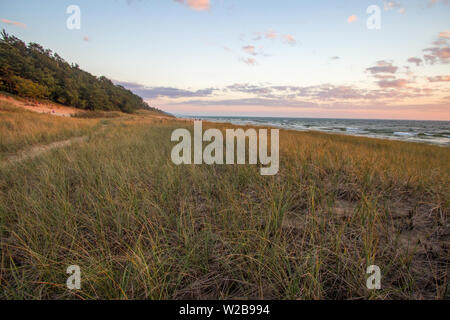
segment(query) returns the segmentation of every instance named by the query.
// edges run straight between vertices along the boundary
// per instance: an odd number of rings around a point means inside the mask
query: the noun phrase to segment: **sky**
[[[321,0],[311,1],[289,0],[71,0],[0,0],[0,27],[26,42],[35,42],[56,52],[66,60],[97,76],[105,76],[143,97],[150,105],[178,115],[198,115],[343,118],[450,120],[450,0],[405,0],[401,1],[365,0]],[[72,4],[80,8],[79,28],[68,28],[68,20],[73,22],[75,11],[67,11]]]

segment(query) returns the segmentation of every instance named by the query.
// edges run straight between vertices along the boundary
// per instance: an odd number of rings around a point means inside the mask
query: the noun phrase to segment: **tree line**
[[[114,85],[112,81],[103,76],[97,77],[85,71],[81,70],[77,64],[70,64],[58,55],[36,43],[31,43],[27,45],[22,41],[14,36],[7,34],[4,29],[0,35],[0,90],[20,96],[35,99],[47,99],[65,105],[87,110],[101,110],[110,111],[115,110],[130,113],[138,109],[160,110],[151,107],[140,97],[119,85]]]

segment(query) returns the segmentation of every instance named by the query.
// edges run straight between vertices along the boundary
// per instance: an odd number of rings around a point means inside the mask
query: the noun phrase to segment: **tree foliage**
[[[19,39],[8,34],[4,30],[0,35],[0,90],[30,98],[44,98],[62,104],[88,110],[118,110],[129,113],[139,109],[159,110],[152,108],[138,96],[121,86],[115,85],[105,77],[97,77],[80,69],[77,64],[70,64],[58,55],[36,43],[31,43],[27,45]]]

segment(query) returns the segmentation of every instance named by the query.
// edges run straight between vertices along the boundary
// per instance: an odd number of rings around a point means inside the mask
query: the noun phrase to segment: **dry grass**
[[[56,141],[67,139],[72,137],[86,135],[98,124],[98,120],[73,119],[53,116],[46,114],[37,114],[16,106],[11,103],[0,101],[0,160],[21,150],[27,147],[38,144],[45,144]]]
[[[0,171],[0,297],[6,299],[68,299],[72,298],[133,299],[227,298],[288,299],[448,299],[449,231],[449,194],[450,152],[448,148],[401,142],[316,133],[281,131],[280,173],[273,177],[261,177],[258,167],[249,165],[175,166],[170,159],[172,130],[181,126],[191,127],[190,123],[161,118],[133,117],[109,120],[105,130],[90,136],[87,142],[52,151],[37,158]],[[372,264],[380,265],[382,272],[382,290],[372,292],[366,288],[366,267]],[[66,268],[73,264],[80,265],[82,273],[82,288],[79,292],[66,290]],[[205,127],[221,125],[204,123]]]

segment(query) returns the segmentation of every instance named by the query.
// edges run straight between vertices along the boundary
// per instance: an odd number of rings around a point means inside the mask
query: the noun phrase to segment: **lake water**
[[[215,122],[228,122],[239,125],[251,125],[268,126],[301,131],[306,131],[311,130],[360,136],[416,142],[429,143],[444,146],[450,146],[450,121],[422,121],[400,120],[371,120],[349,119],[330,119],[308,118],[279,118],[257,117],[213,117],[207,116],[203,117],[183,116],[186,118],[192,118]]]

